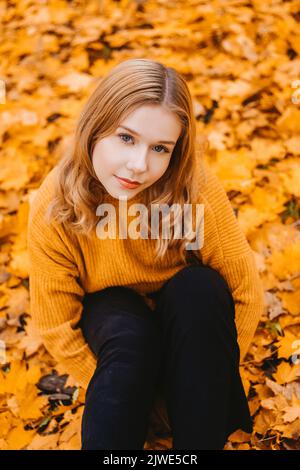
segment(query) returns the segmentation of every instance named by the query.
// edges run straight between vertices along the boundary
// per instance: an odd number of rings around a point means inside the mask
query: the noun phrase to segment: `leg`
[[[164,285],[158,297],[156,311],[162,324],[164,352],[163,351],[165,375],[164,390],[166,405],[173,434],[173,449],[222,450],[230,433],[239,428],[238,423],[246,423],[246,430],[251,432],[251,418],[239,371],[240,350],[237,341],[237,333],[234,319],[235,315],[234,302],[227,284],[218,272],[208,266],[194,265],[183,268]]]
[[[154,400],[161,358],[161,346],[160,331],[151,310],[137,293],[131,289],[120,286],[105,289],[85,296],[83,314],[79,323],[86,339],[94,353],[98,358],[97,367],[86,391],[86,399],[81,428],[82,450],[95,449],[143,449],[147,434],[149,416]]]

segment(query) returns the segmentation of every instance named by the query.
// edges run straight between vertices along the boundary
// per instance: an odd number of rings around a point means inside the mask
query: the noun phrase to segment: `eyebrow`
[[[140,136],[140,134],[139,134],[135,131],[125,126],[121,125],[119,127],[124,129],[138,136]],[[176,142],[172,141],[159,141],[159,143],[170,144],[174,144],[175,146]]]

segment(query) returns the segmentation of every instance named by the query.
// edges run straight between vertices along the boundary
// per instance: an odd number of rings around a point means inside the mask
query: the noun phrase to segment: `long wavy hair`
[[[202,156],[209,143],[204,137],[202,149],[196,150],[196,123],[191,95],[184,79],[174,68],[165,66],[158,61],[138,58],[123,61],[109,71],[105,78],[97,79],[95,88],[87,100],[78,119],[69,149],[58,162],[55,195],[46,212],[47,222],[54,220],[62,224],[69,230],[90,236],[99,220],[96,214],[96,208],[102,201],[107,191],[97,177],[92,164],[93,149],[98,140],[113,133],[122,119],[140,106],[152,104],[160,104],[177,115],[182,125],[182,130],[173,150],[168,168],[159,180],[143,191],[144,203],[149,209],[151,204],[178,204],[182,209],[184,204],[191,204],[196,201],[199,193],[199,164],[204,177]],[[157,237],[155,258],[162,258],[169,248],[176,248],[182,261],[187,264],[191,250],[186,250],[186,243],[195,240],[191,235],[191,231],[180,238],[174,238],[174,229],[179,219],[179,210],[170,221],[171,236],[167,238]],[[148,220],[148,234],[150,234],[150,220]],[[161,230],[163,219],[159,223],[159,230]]]

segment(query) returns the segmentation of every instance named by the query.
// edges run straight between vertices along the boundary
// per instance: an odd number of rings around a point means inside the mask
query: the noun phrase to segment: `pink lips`
[[[124,178],[121,178],[115,175],[117,179],[118,179],[122,186],[127,187],[125,188],[130,188],[130,189],[138,187],[141,183],[139,182],[131,181]]]

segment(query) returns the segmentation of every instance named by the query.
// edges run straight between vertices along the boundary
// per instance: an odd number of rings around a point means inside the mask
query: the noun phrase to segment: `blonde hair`
[[[184,203],[190,204],[196,200],[199,185],[196,169],[196,126],[191,95],[184,79],[174,68],[165,66],[158,61],[138,58],[126,60],[111,69],[107,75],[98,80],[95,88],[85,104],[78,120],[71,144],[70,149],[58,163],[55,195],[48,207],[46,215],[48,223],[53,219],[62,224],[69,230],[89,236],[97,223],[96,209],[107,191],[98,179],[92,165],[92,155],[96,142],[114,132],[121,120],[137,108],[144,105],[155,104],[163,106],[177,115],[182,125],[182,130],[174,148],[168,168],[158,181],[144,190],[144,203],[148,208],[154,203],[179,204],[182,208]],[[178,252],[183,262],[187,263],[187,251],[184,244],[192,241],[189,235],[177,239],[173,238],[177,215],[171,223],[172,236],[167,239],[157,238],[155,258],[162,258],[166,253],[168,248],[174,247]],[[202,164],[202,154],[199,160]],[[150,229],[148,220],[148,234]]]

